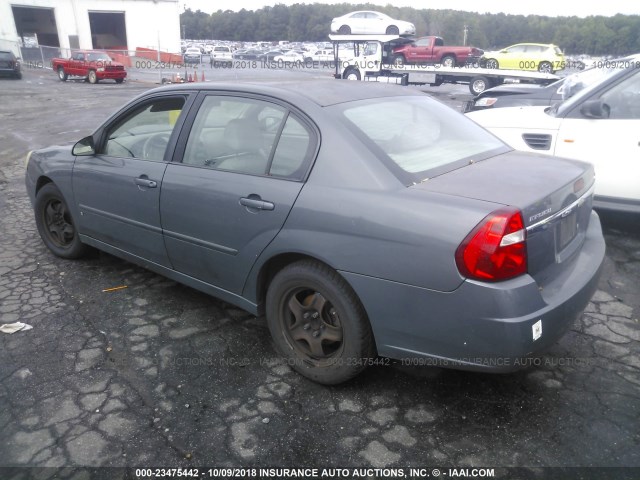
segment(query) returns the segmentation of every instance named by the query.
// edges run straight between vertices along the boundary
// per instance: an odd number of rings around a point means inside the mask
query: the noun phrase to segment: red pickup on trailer
[[[94,84],[101,80],[108,79],[113,79],[117,83],[122,83],[127,75],[124,67],[121,63],[115,62],[105,52],[93,51],[77,51],[68,59],[56,58],[52,59],[51,64],[53,69],[58,75],[61,81],[66,81],[69,76],[78,76],[83,77],[91,83]]]
[[[412,63],[424,63],[441,64],[446,67],[462,66],[466,64],[473,64],[478,62],[484,51],[475,47],[459,46],[445,46],[442,38],[434,36],[421,37],[410,43],[393,48],[393,60],[396,65],[402,65]]]

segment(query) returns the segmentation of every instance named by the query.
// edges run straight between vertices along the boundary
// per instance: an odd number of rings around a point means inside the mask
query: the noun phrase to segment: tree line
[[[446,44],[462,45],[467,30],[467,44],[488,50],[505,47],[515,43],[527,42],[556,44],[569,54],[610,55],[618,56],[640,52],[640,15],[616,15],[612,17],[594,16],[583,18],[575,17],[552,17],[533,15],[482,14],[451,10],[417,9],[406,7],[340,4],[313,4],[277,5],[253,11],[243,9],[238,12],[219,10],[211,14],[188,9],[180,15],[183,39],[213,39],[245,42],[266,41],[328,41],[329,28],[332,19],[355,10],[373,10],[380,11],[394,18],[409,21],[416,25],[417,36],[436,35],[443,37]]]

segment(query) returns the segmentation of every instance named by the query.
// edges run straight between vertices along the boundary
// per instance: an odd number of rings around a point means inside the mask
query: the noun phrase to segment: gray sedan
[[[367,366],[397,358],[404,363],[500,372],[518,369],[560,337],[582,311],[595,290],[605,250],[598,216],[591,210],[595,171],[589,163],[516,152],[467,118],[423,94],[398,86],[329,80],[275,85],[205,84],[164,87],[146,92],[115,113],[96,131],[73,146],[56,146],[29,153],[25,182],[44,244],[60,258],[79,258],[94,246],[259,315],[264,313],[277,350],[295,370],[319,383],[334,384],[350,379]]]

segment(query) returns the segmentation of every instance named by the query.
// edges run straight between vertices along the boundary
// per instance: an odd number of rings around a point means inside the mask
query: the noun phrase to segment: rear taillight
[[[477,225],[456,250],[456,263],[459,270],[462,275],[469,278],[484,281],[499,281],[508,279],[527,273],[526,231],[521,213],[518,209],[508,207],[493,212]]]

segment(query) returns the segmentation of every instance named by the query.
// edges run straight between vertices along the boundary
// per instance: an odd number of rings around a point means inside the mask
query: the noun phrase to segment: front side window
[[[99,153],[110,156],[119,157],[138,158],[157,161],[162,161],[171,135],[185,102],[183,97],[157,99],[150,102],[146,102],[132,113],[119,121],[107,131],[106,140],[103,148]]]
[[[629,77],[603,94],[600,98],[609,109],[609,119],[640,119],[640,71]]]
[[[351,102],[337,106],[348,126],[375,153],[380,157],[401,180],[407,184],[415,183],[465,165],[473,161],[479,161],[509,150],[505,144],[473,122],[446,106],[425,97],[401,96]]]

